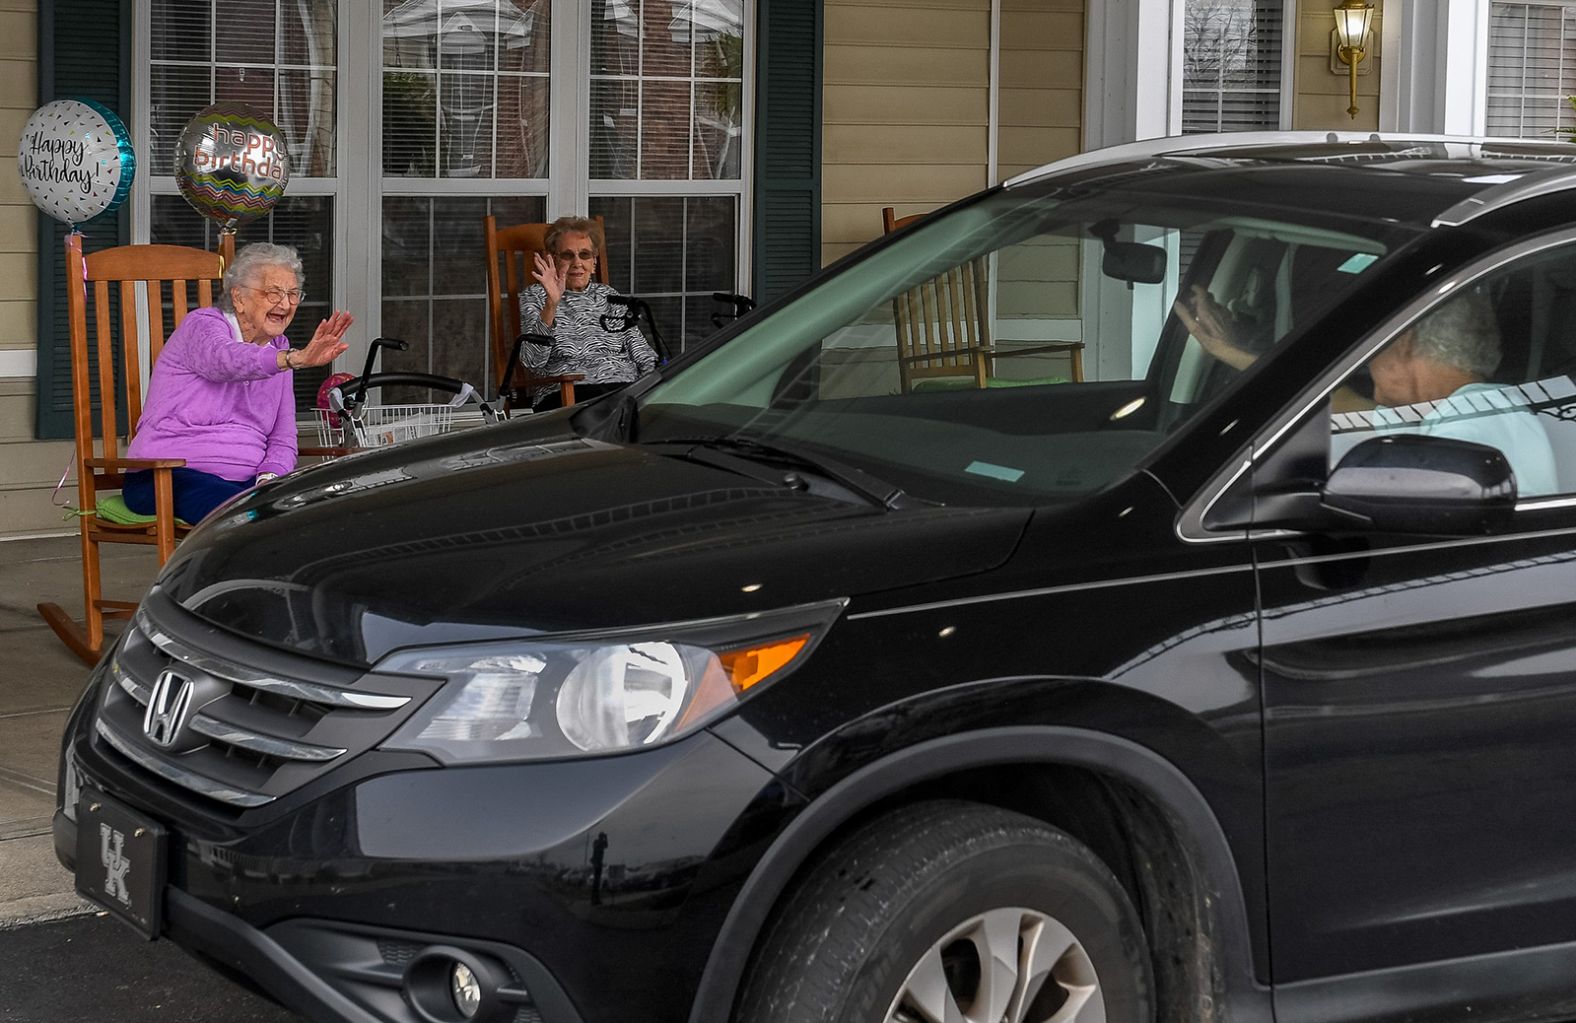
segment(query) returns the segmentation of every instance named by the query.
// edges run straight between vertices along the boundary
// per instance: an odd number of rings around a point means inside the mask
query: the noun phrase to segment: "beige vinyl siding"
[[[1293,128],[1301,130],[1337,130],[1378,131],[1378,105],[1382,57],[1380,49],[1384,0],[1372,0],[1375,10],[1371,25],[1370,51],[1360,67],[1369,71],[1358,76],[1358,113],[1355,119],[1349,117],[1349,78],[1345,73],[1345,65],[1337,64],[1344,73],[1337,75],[1330,72],[1330,40],[1335,21],[1330,13],[1334,5],[1326,0],[1299,0],[1298,13]]]
[[[31,351],[36,347],[37,213],[20,180],[15,164],[22,127],[37,104],[37,0],[0,0],[0,351]],[[0,378],[0,536],[74,529],[74,523],[63,518],[62,510],[51,505],[49,496],[71,456],[71,441],[34,441],[35,378],[27,377]],[[66,496],[75,501],[75,486],[67,486]]]
[[[826,0],[823,73],[822,262],[829,263],[882,233],[881,207],[895,206],[899,215],[930,211],[985,186],[988,161],[990,0]]]
[[[1084,0],[1002,0],[1000,44],[998,127],[998,176],[1001,181],[1046,163],[1078,153],[1081,149],[1085,39]],[[1000,320],[1076,319],[1079,314],[1079,247],[1075,241],[1047,241],[1042,244],[1020,246],[1003,254],[998,263],[997,315]],[[1068,371],[1057,356],[1039,360],[1002,360],[998,365],[1000,375],[1039,375]]]
[[[22,185],[16,167],[17,148],[23,126],[37,104],[36,23],[36,0],[0,0],[0,349],[32,349],[36,342],[36,290],[37,214]]]
[[[1040,165],[1078,153],[1081,149],[1085,39],[1084,0],[1001,0],[998,129],[998,180],[1003,180]]]
[[[75,532],[75,520],[66,518],[64,509],[51,505],[51,493],[73,457],[73,444],[70,440],[34,441],[34,421],[35,381],[30,378],[0,379],[0,537],[52,531]],[[62,491],[61,500],[76,504],[77,493],[74,473]]]

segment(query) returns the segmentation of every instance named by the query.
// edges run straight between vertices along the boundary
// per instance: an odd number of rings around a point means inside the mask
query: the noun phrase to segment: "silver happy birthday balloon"
[[[268,213],[284,192],[289,179],[289,162],[284,138],[278,127],[258,112],[240,103],[217,103],[198,112],[183,130],[176,145],[175,164],[178,190],[197,211],[227,229]]]

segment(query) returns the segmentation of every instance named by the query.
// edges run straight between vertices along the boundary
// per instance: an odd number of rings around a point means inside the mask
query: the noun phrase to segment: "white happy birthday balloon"
[[[32,201],[41,211],[73,227],[116,209],[128,196],[135,171],[135,158],[126,127],[113,112],[92,100],[56,100],[37,109],[26,122],[19,142],[18,169]]]

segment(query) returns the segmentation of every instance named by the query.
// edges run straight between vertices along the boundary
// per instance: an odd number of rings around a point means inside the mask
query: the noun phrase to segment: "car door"
[[[1509,248],[1440,284],[1346,358],[1341,388],[1284,421],[1283,437],[1307,436],[1312,417],[1331,416],[1330,458],[1387,430],[1439,432],[1500,447],[1524,487],[1509,526],[1484,536],[1447,536],[1368,531],[1259,531],[1255,543],[1261,593],[1267,837],[1273,968],[1281,1020],[1352,1018],[1422,1011],[1508,1013],[1507,1019],[1568,987],[1568,969],[1532,968],[1562,960],[1552,946],[1576,941],[1576,508],[1576,389],[1571,380],[1576,318],[1559,312],[1562,280],[1576,272],[1576,235],[1566,232]],[[1486,381],[1416,405],[1353,409],[1351,397],[1375,389],[1389,338],[1433,329],[1446,303],[1470,300],[1491,312],[1502,356]],[[1275,463],[1256,458],[1256,475]]]

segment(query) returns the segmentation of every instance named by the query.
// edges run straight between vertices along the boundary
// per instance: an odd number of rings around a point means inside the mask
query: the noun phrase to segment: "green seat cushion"
[[[110,496],[101,497],[97,500],[96,511],[97,517],[118,525],[144,525],[153,524],[158,518],[154,515],[143,515],[134,512],[127,507],[121,495],[117,493]],[[179,525],[187,525],[184,521],[177,519]]]

